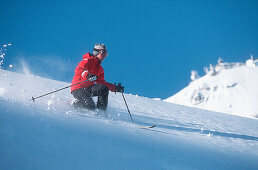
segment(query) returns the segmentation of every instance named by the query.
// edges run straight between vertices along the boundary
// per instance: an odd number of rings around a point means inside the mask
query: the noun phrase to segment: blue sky
[[[106,80],[110,82],[121,82],[125,87],[126,93],[138,94],[142,96],[166,98],[174,94],[189,84],[191,69],[196,70],[203,76],[203,67],[216,63],[219,57],[228,62],[240,61],[244,62],[252,54],[258,58],[258,0],[220,0],[216,1],[206,0],[187,1],[183,0],[138,1],[134,0],[126,1],[106,1],[102,0],[96,1],[85,0],[79,1],[66,0],[60,1],[37,1],[33,0],[11,1],[1,1],[0,6],[1,23],[0,32],[0,45],[12,43],[7,52],[4,66],[7,70],[10,63],[14,67],[8,70],[21,71],[21,63],[25,62],[33,74],[68,82],[72,80],[74,70],[78,62],[82,59],[82,55],[92,50],[95,43],[103,43],[107,45],[109,56],[103,63]]]

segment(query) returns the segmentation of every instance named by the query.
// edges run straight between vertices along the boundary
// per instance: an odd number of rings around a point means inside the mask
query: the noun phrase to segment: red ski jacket
[[[89,81],[75,85],[71,87],[71,92],[77,89],[88,87],[96,83],[98,84],[102,84],[106,85],[109,89],[110,91],[115,92],[116,88],[117,87],[113,84],[106,82],[104,78],[104,71],[102,66],[101,66],[98,58],[89,53],[83,55],[83,59],[78,65],[75,70],[75,74],[72,81],[72,85],[83,81],[88,79],[85,77],[89,74],[93,74],[97,76],[98,76],[98,78],[97,80],[93,82]]]

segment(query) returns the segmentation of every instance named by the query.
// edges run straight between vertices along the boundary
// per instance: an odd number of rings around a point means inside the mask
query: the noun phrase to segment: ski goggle
[[[100,53],[105,54],[107,54],[107,50],[106,49],[104,50],[100,50]]]
[[[105,54],[107,53],[107,50],[105,49],[95,49],[94,47],[94,51],[96,51],[100,53]]]

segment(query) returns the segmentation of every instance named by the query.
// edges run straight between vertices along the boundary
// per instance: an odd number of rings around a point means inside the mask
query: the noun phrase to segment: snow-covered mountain
[[[205,67],[206,75],[199,78],[197,71],[192,71],[191,79],[193,80],[188,86],[177,93],[171,97],[165,99],[165,101],[178,104],[221,112],[233,114],[235,115],[253,118],[258,118],[258,59],[255,60],[251,55],[251,59],[247,60],[246,63],[224,63],[220,58],[217,65],[215,66],[210,65],[209,69]]]
[[[104,113],[90,111],[80,112],[73,109],[67,102],[72,99],[70,88],[38,99],[34,102],[29,101],[31,98],[68,85],[68,83],[37,77],[30,74],[20,74],[0,69],[0,169],[24,169],[28,170],[43,169],[137,169],[258,169],[258,120],[193,108],[133,95],[125,94],[134,122],[131,121],[121,94],[110,93],[108,110]],[[142,129],[137,126],[156,124],[153,129]]]

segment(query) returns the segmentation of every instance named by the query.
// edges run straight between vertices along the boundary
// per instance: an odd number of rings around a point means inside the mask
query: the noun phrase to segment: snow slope
[[[244,64],[237,63],[239,64],[221,63],[223,64],[218,64],[215,68],[211,69],[206,75],[193,81],[185,88],[174,95],[166,99],[165,101],[178,104],[205,109],[237,115],[252,118],[258,118],[258,67],[250,67]]]
[[[70,85],[66,83],[33,76],[29,74],[19,74],[0,69],[0,169],[119,169],[258,169],[258,120],[177,105],[166,102],[154,100],[148,98],[125,94],[130,109],[135,123],[132,125],[121,94],[109,93],[109,105],[106,113],[88,111],[82,112],[75,111],[67,102],[72,99],[69,89],[39,99],[34,102],[30,101],[31,95],[35,97],[55,89]],[[154,129],[140,129],[135,125],[150,125],[157,124]]]

